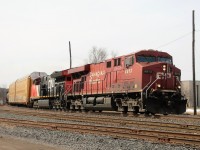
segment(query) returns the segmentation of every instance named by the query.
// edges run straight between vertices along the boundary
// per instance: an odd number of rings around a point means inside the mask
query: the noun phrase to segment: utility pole
[[[192,22],[193,30],[192,34],[193,32],[192,37],[192,55],[193,69],[193,93],[194,107],[194,115],[197,115],[196,104],[196,86],[195,71],[195,12],[193,9],[192,16]]]
[[[72,63],[71,50],[71,45],[69,40],[69,48],[70,60],[70,70],[72,67]]]

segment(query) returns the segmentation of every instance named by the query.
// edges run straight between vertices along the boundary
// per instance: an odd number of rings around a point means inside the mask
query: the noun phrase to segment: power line
[[[156,49],[166,46],[177,41],[178,40],[179,40],[191,34],[193,32],[190,32],[186,34],[181,36],[176,39],[164,44],[157,47]]]

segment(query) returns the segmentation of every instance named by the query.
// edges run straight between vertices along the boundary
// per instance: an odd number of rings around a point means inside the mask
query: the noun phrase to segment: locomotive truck
[[[155,113],[166,114],[183,114],[186,110],[186,104],[187,100],[181,94],[181,83],[180,85],[181,71],[173,63],[172,56],[165,52],[154,50],[142,50],[135,53],[109,59],[99,63],[85,65],[61,71],[53,72],[50,76],[43,73],[37,72],[37,77],[32,78],[29,75],[29,84],[23,88],[26,88],[26,96],[21,96],[18,92],[18,80],[11,84],[9,90],[9,104],[15,104],[24,103],[24,99],[26,99],[26,105],[33,107],[44,108],[42,107],[71,110],[99,111],[108,110],[121,111],[125,113],[132,110],[135,113],[143,112],[155,114]]]

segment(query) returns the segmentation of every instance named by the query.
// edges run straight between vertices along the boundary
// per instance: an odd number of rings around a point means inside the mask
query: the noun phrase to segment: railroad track
[[[161,119],[170,119],[174,120],[179,119],[183,120],[200,121],[200,116],[184,115],[160,115],[158,114],[154,115],[150,115],[138,114],[134,114],[131,112],[126,113],[128,114],[124,114],[120,112],[110,111],[106,111],[104,112],[87,112],[86,113],[98,115],[102,114],[104,115],[113,116],[128,117],[142,118]],[[6,108],[0,109],[1,110],[10,111],[17,110],[27,112],[33,111],[37,111],[37,110],[24,107],[17,107],[16,109],[16,106],[3,106]],[[64,114],[71,114],[69,115],[77,114],[76,112],[80,113],[84,113],[86,112],[75,111],[68,111]],[[54,113],[56,112],[48,109],[41,109],[40,112],[50,113]],[[60,111],[55,111],[58,112]]]
[[[74,124],[64,123],[56,123],[48,122],[36,121],[24,120],[14,119],[0,118],[1,123],[9,124],[11,125],[24,126],[35,127],[48,129],[52,130],[69,131],[77,132],[87,134],[85,133],[90,134],[105,135],[110,136],[116,138],[138,139],[141,139],[156,142],[163,142],[167,143],[183,145],[195,147],[200,147],[200,135],[187,133],[183,133],[171,132],[161,131],[143,130],[133,129],[118,127],[112,127],[97,125],[85,125],[73,123]]]
[[[28,112],[24,113],[24,111],[18,111],[14,110],[10,111],[11,110],[5,110],[8,111],[11,113],[18,114],[26,116],[36,116],[38,117],[51,119],[68,121],[90,123],[94,123],[100,125],[108,125],[126,127],[141,128],[145,128],[153,130],[165,130],[173,132],[176,131],[186,133],[200,134],[200,126],[196,125],[183,124],[171,123],[165,123],[156,121],[148,121],[132,120],[129,118],[117,118],[109,116],[92,116],[86,115],[86,116],[74,114],[58,114],[56,113],[52,115],[51,113],[42,113]]]
[[[200,121],[200,117],[196,116],[188,115],[183,115],[177,116],[179,115],[173,115],[161,116],[157,115],[159,116],[155,116],[155,118],[168,119],[176,119],[189,120]]]

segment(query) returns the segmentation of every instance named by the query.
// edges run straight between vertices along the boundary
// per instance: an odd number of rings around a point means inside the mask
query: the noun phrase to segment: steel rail
[[[142,130],[133,129],[118,127],[112,127],[96,125],[86,125],[78,124],[72,123],[74,124],[64,123],[54,123],[50,122],[36,121],[24,120],[14,119],[0,118],[0,121],[3,123],[20,126],[23,126],[36,127],[54,130],[69,131],[77,132],[82,133],[87,133],[100,135],[104,135],[111,136],[115,138],[121,138],[136,139],[140,139],[157,142],[161,142],[175,144],[190,146],[195,147],[200,147],[200,135],[198,134],[182,133],[172,132],[162,131]]]
[[[148,118],[150,117],[152,119],[176,119],[189,120],[200,121],[200,116],[184,115],[171,115],[173,114],[167,115],[159,115],[159,114],[148,116],[149,115],[139,114],[133,114],[132,112],[128,112],[128,114],[123,114],[119,112],[111,111],[105,111],[100,113],[96,112],[88,112],[91,114],[106,114],[106,115],[108,114],[112,116],[125,116],[126,118],[130,117],[131,119],[131,117],[140,118]],[[28,110],[28,112],[33,111],[35,111],[35,109],[26,108],[22,107],[20,108],[15,106],[11,107],[13,106],[3,106],[0,110],[9,111],[13,111],[14,108],[15,112],[17,109],[20,110],[27,112]],[[53,113],[51,112],[55,113],[54,111],[47,109],[43,110],[42,108],[40,111],[43,111],[47,113]],[[75,110],[75,112],[73,111],[69,111],[65,114],[69,113],[67,114],[74,115],[75,113],[77,114]],[[12,110],[8,110],[11,108]],[[37,112],[37,109],[36,110]]]
[[[52,114],[29,112],[24,113],[24,112],[17,111],[13,111],[10,113],[21,114],[27,116],[31,115],[32,116],[36,116],[44,118],[59,120],[72,121],[80,122],[91,123],[113,125],[119,125],[123,127],[148,128],[148,129],[161,130],[177,131],[182,132],[188,132],[198,134],[200,134],[200,126],[195,125],[183,124],[171,123],[167,123],[151,121],[129,120],[131,119],[125,118],[117,118],[101,116],[94,116],[96,117],[88,116],[83,116],[73,115],[55,114],[52,115]]]

